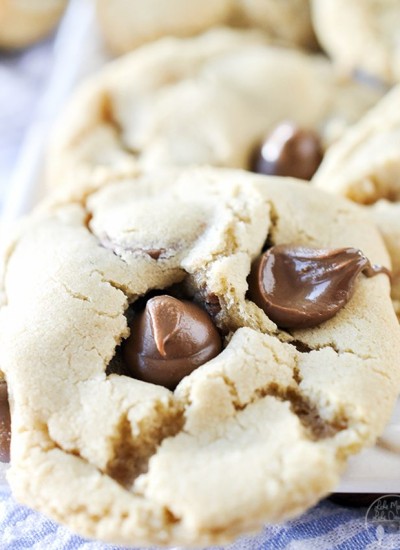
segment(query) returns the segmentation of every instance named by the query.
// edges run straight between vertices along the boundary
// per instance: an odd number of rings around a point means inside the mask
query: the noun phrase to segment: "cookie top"
[[[312,0],[312,14],[315,31],[319,41],[331,58],[346,72],[351,73],[355,71],[365,72],[390,84],[400,80],[400,50],[399,45],[400,7],[398,0]]]
[[[215,30],[199,37],[188,39],[165,39],[145,47],[110,64],[80,87],[62,117],[49,143],[48,168],[50,184],[65,182],[75,187],[106,178],[110,167],[123,173],[133,173],[137,166],[146,170],[168,165],[210,165],[237,168],[249,168],[254,149],[269,131],[282,121],[291,120],[299,126],[318,130],[323,142],[328,143],[349,123],[354,121],[381,96],[380,92],[354,82],[337,78],[329,62],[323,57],[268,45],[261,35],[254,32]]]
[[[61,16],[67,4],[67,0],[0,0],[0,47],[7,48],[20,48],[25,47],[45,36],[55,27]]]
[[[346,131],[340,140],[328,149],[324,159],[312,181],[315,185],[324,189],[344,196],[363,205],[380,229],[391,257],[393,270],[392,293],[396,311],[400,316],[400,183],[399,179],[400,169],[400,86],[397,86],[357,123]]]
[[[314,48],[316,44],[315,37],[311,21],[311,12],[309,0],[287,0],[283,2],[278,0],[236,0],[236,6],[235,23],[256,27],[261,29],[274,39],[283,41],[286,43],[308,48]]]
[[[207,0],[200,2],[196,0],[174,0],[167,2],[160,0],[148,0],[144,3],[140,0],[96,0],[98,19],[105,39],[111,50],[117,54],[126,53],[147,42],[153,41],[168,35],[183,36],[191,36],[206,30],[210,27],[222,24],[229,19],[232,13],[234,4],[233,0]]]
[[[285,0],[284,2],[275,0],[204,0],[200,2],[196,0],[148,0],[144,3],[140,0],[97,0],[97,9],[99,20],[105,39],[112,50],[118,54],[126,53],[146,42],[152,41],[168,35],[181,36],[191,36],[204,31],[214,26],[229,24],[237,26],[247,26],[260,28],[272,38],[303,46],[313,46],[315,41],[311,23],[309,0]]]
[[[348,455],[373,442],[387,420],[399,388],[398,358],[400,351],[399,327],[390,302],[388,277],[383,274],[370,278],[359,274],[351,300],[331,319],[312,328],[283,330],[247,296],[250,265],[265,246],[289,244],[324,248],[359,247],[373,264],[387,265],[388,258],[377,231],[351,203],[290,179],[264,177],[245,172],[216,169],[190,169],[115,180],[76,202],[53,199],[28,219],[6,249],[0,315],[0,363],[7,380],[12,414],[11,470],[7,476],[16,498],[64,523],[81,534],[123,544],[164,544],[201,545],[222,543],[243,532],[258,530],[265,521],[276,522],[300,512],[334,489]],[[125,375],[122,351],[130,334],[132,310],[156,291],[170,295],[174,289],[206,309],[221,338],[223,351],[182,379],[174,391]]]

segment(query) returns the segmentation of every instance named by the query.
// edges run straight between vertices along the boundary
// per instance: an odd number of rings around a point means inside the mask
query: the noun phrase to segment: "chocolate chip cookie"
[[[144,43],[158,39],[168,35],[181,36],[190,36],[205,31],[211,27],[221,25],[229,25],[260,28],[271,38],[306,47],[314,47],[315,41],[311,23],[309,0],[201,0],[171,0],[167,2],[160,0],[97,0],[97,10],[100,24],[105,38],[110,48],[117,54],[126,53]]]
[[[398,82],[400,78],[400,54],[399,39],[400,17],[400,3],[396,0],[312,0],[312,14],[315,31],[320,43],[342,71],[350,73],[356,71],[366,73],[388,83]]]
[[[398,85],[364,117],[344,134],[342,138],[328,150],[323,162],[312,180],[317,186],[346,197],[362,205],[380,229],[391,257],[393,269],[392,286],[392,297],[398,315],[400,316],[400,183],[399,179],[400,169],[400,88]]]
[[[258,170],[259,156],[275,166],[264,171],[269,174],[310,177],[318,165],[325,147],[381,97],[382,93],[363,84],[338,78],[327,59],[294,50],[269,46],[262,36],[254,32],[215,30],[199,37],[187,39],[166,39],[145,47],[110,64],[81,87],[66,110],[49,142],[51,146],[48,156],[48,180],[50,185],[62,182],[77,188],[89,182],[99,184],[107,179],[110,168],[124,174],[134,174],[137,168],[149,170],[163,166],[209,165]],[[304,166],[303,153],[307,157],[308,170],[287,172],[288,165]],[[279,159],[281,151],[286,160]]]
[[[25,47],[45,36],[56,26],[67,4],[67,0],[0,0],[0,48],[20,48]]]
[[[242,171],[200,168],[123,178],[119,174],[100,188],[71,201],[55,195],[24,223],[5,251],[0,318],[0,364],[6,378],[11,411],[11,468],[7,476],[16,499],[66,524],[83,535],[130,545],[166,544],[193,545],[217,544],[300,513],[335,488],[348,455],[373,442],[385,425],[400,386],[398,363],[400,348],[399,327],[391,305],[387,254],[377,231],[352,203],[287,178],[265,177]]]

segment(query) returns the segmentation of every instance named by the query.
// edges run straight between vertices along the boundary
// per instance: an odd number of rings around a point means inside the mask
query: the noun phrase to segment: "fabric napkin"
[[[365,524],[366,508],[354,509],[338,506],[327,500],[310,510],[299,518],[280,525],[268,526],[258,536],[241,538],[225,550],[353,550],[387,548],[400,549],[400,535],[380,536],[379,530],[367,528]],[[73,534],[67,529],[58,525],[26,507],[19,505],[13,500],[7,487],[1,487],[0,492],[0,550],[123,550],[121,547],[85,540]]]

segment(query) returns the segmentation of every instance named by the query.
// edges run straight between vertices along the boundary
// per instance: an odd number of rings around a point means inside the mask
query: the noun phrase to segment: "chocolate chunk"
[[[8,399],[7,384],[2,380],[0,383],[0,462],[9,462],[10,458],[11,427],[11,421],[9,403]]]
[[[198,367],[216,356],[221,350],[221,338],[209,315],[198,306],[191,302],[184,300],[179,300],[170,296],[164,295],[152,298],[148,301],[144,310],[135,317],[131,325],[131,335],[125,342],[123,346],[123,355],[130,373],[134,377],[141,380],[174,389],[180,381]]]
[[[316,171],[322,161],[323,155],[322,147],[318,135],[311,130],[301,129],[290,123],[282,123],[274,129],[254,155],[252,166],[252,171],[266,175],[274,175],[279,176],[294,177],[305,180],[310,180]]]
[[[279,245],[272,247],[258,258],[253,265],[249,278],[249,296],[278,326],[286,328],[305,328],[315,326],[333,317],[350,299],[354,292],[356,279],[361,271],[368,277],[381,273],[389,274],[386,268],[372,265],[361,251],[353,248],[327,249],[308,248],[300,246]]]

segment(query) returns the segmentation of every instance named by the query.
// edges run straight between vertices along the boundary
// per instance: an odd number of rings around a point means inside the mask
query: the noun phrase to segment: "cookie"
[[[316,42],[311,20],[310,0],[236,0],[237,12],[236,17],[236,21],[242,25],[259,28],[268,34],[272,39],[282,41],[286,43],[312,49],[315,48]]]
[[[150,42],[167,35],[184,36],[190,36],[201,32],[213,26],[223,24],[229,17],[232,11],[233,0],[208,0],[201,2],[194,0],[174,0],[167,2],[156,0],[149,0],[145,3],[139,0],[96,0],[98,18],[105,40],[112,51],[117,54],[127,53],[146,42]]]
[[[310,47],[314,45],[314,37],[312,29],[309,4],[308,0],[204,0],[200,3],[196,0],[174,0],[167,2],[160,0],[147,0],[145,3],[139,0],[97,0],[97,9],[99,21],[105,38],[111,50],[118,54],[126,53],[143,44],[170,35],[185,37],[194,35],[205,31],[211,27],[226,24],[257,27],[263,29],[271,38],[283,40],[289,43]]]
[[[276,522],[298,514],[335,488],[348,456],[376,439],[388,418],[399,389],[399,327],[390,302],[390,283],[384,268],[389,259],[377,231],[352,203],[287,178],[266,177],[240,171],[198,168],[114,180],[77,201],[51,200],[25,222],[6,250],[0,314],[0,364],[7,381],[12,419],[10,486],[17,499],[63,523],[82,535],[129,545],[202,545],[223,543],[245,532],[255,532],[266,522]]]
[[[164,166],[210,165],[245,169],[252,168],[254,151],[274,127],[287,120],[303,129],[316,131],[323,148],[335,138],[346,125],[358,119],[383,93],[362,84],[337,78],[328,60],[323,57],[270,46],[259,33],[227,30],[215,30],[199,37],[187,39],[165,39],[134,52],[110,64],[83,85],[77,92],[61,118],[53,136],[49,139],[48,169],[50,185],[65,182],[76,187],[106,178],[108,168],[131,174],[138,168],[148,170]],[[290,137],[285,127],[278,137],[281,143]]]
[[[351,73],[355,71],[367,73],[389,84],[400,80],[400,54],[399,39],[400,17],[400,6],[398,0],[312,0],[312,14],[315,31],[319,41],[327,53],[339,66],[343,72]]]
[[[45,37],[57,24],[67,4],[67,0],[0,0],[0,47],[5,48],[23,48]]]
[[[400,96],[400,87],[397,86],[357,123],[346,132],[341,139],[328,150],[324,159],[312,181],[319,187],[344,196],[362,205],[380,229],[391,257],[393,269],[392,288],[393,301],[398,315],[400,316],[400,184],[399,180],[400,168],[400,116],[399,112]]]

